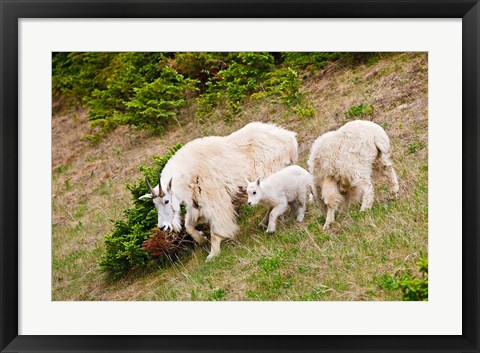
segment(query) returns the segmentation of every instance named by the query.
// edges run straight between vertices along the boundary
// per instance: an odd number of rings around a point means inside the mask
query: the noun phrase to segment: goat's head
[[[246,179],[247,185],[248,205],[253,206],[257,205],[261,200],[262,198],[262,189],[260,185],[260,178],[256,178],[258,179],[253,182],[251,182]]]
[[[158,177],[158,184],[154,189],[152,186],[147,176],[145,179],[150,191],[150,192],[140,197],[139,199],[149,198],[153,201],[158,213],[158,228],[163,231],[172,231],[179,232],[181,231],[180,210],[180,205],[178,199],[172,194],[172,184],[173,178],[171,178],[165,191],[163,189],[161,183],[161,175],[159,172]]]

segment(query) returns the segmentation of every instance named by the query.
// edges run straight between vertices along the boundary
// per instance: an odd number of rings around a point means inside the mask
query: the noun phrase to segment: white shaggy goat
[[[378,169],[388,178],[391,195],[397,196],[399,188],[397,177],[390,158],[391,147],[389,138],[383,128],[373,122],[358,120],[347,123],[336,131],[328,132],[318,137],[312,145],[308,162],[309,169],[314,181],[313,193],[317,204],[326,216],[324,230],[328,229],[334,220],[336,210],[343,205],[347,206],[352,202],[361,200],[361,212],[372,206],[374,198],[374,191],[371,178],[374,169]]]
[[[310,174],[304,169],[297,165],[291,165],[269,176],[262,180],[259,178],[253,182],[247,181],[248,204],[252,206],[260,204],[267,206],[268,210],[260,225],[267,226],[268,222],[267,232],[272,233],[276,231],[276,221],[279,216],[285,213],[289,206],[292,212],[297,211],[297,221],[302,222],[305,214],[307,193],[311,190],[312,179]]]
[[[237,230],[235,204],[238,199],[245,196],[244,177],[264,176],[296,162],[298,156],[296,134],[271,124],[252,123],[226,137],[213,136],[196,139],[186,144],[170,158],[159,177],[159,184],[154,189],[149,185],[151,192],[141,197],[153,199],[158,211],[158,227],[162,230],[173,230],[178,233],[182,228],[181,223],[180,204],[186,205],[185,226],[186,230],[200,245],[207,240],[201,232],[195,229],[196,224],[206,223],[210,224],[211,242],[211,251],[206,260],[211,259],[220,252],[220,244],[222,240],[234,237]]]

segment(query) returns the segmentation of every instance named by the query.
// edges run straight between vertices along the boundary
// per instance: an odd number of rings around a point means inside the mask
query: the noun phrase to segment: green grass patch
[[[424,142],[422,141],[417,141],[410,143],[407,147],[408,152],[412,154],[417,152],[425,148],[426,146]]]
[[[54,172],[57,174],[61,174],[66,172],[71,166],[70,164],[62,164],[64,165],[59,165],[55,170]]]
[[[398,286],[397,282],[395,278],[387,274],[386,274],[379,276],[375,276],[374,281],[376,281],[378,284],[380,288],[388,290],[394,290],[398,288]]]
[[[357,117],[367,116],[373,114],[374,110],[374,106],[370,104],[363,104],[362,102],[362,104],[349,108],[345,113],[346,116],[350,118]]]

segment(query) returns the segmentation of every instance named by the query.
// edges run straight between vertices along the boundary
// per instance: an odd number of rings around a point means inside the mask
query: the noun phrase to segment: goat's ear
[[[138,200],[146,198],[152,199],[152,197],[153,195],[149,193],[144,195],[138,198],[140,199]]]
[[[169,182],[167,188],[167,192],[171,192],[172,184],[173,177],[172,177]]]
[[[250,184],[250,182],[246,177],[245,180],[247,183],[248,184]]]

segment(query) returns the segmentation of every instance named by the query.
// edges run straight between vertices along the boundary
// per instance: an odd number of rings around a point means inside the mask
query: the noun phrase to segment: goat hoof
[[[214,259],[218,254],[211,253],[207,256],[206,261],[207,262],[213,261],[211,260]]]
[[[208,253],[207,259],[205,261],[207,262],[212,261],[213,257],[214,258],[220,254],[220,252],[211,252],[211,250],[209,255]]]

